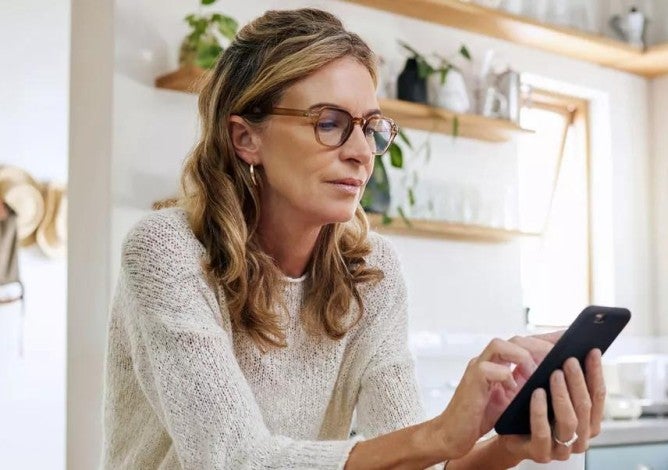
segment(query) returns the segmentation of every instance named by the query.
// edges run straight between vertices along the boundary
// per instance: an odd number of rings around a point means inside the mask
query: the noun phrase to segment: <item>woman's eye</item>
[[[334,121],[318,121],[318,127],[320,130],[324,130],[324,131],[337,129],[339,126],[338,122]]]

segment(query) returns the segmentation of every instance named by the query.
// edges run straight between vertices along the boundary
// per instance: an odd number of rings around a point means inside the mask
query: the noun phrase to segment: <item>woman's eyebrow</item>
[[[351,112],[347,108],[338,104],[325,102],[320,102],[322,103],[317,103],[309,107],[309,109],[320,108],[318,107],[328,106],[346,110],[346,111]],[[378,114],[382,114],[380,109],[376,108],[369,110],[363,114],[363,117],[366,117]]]

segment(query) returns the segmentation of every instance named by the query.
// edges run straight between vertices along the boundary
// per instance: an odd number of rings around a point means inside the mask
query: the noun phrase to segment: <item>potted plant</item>
[[[408,101],[425,103],[448,109],[456,113],[465,113],[471,108],[461,70],[448,59],[437,54],[433,54],[439,61],[439,66],[433,66],[426,57],[407,43],[399,41],[400,45],[411,54],[406,67],[398,79],[398,99]],[[456,138],[459,133],[459,120],[456,114],[453,118],[451,134]],[[467,60],[471,61],[471,56],[465,45],[461,45],[458,54]],[[424,86],[424,100],[420,102],[417,98],[422,99],[421,91],[423,86],[409,81],[419,79]],[[415,68],[415,78],[406,71]],[[432,89],[428,94],[427,85],[428,80]],[[448,75],[455,78],[448,83]],[[409,68],[409,62],[414,63]]]
[[[383,224],[389,224],[392,220],[388,213],[390,209],[391,198],[390,189],[390,184],[387,170],[382,156],[377,156],[374,161],[374,167],[372,175],[366,186],[365,190],[360,202],[365,211],[372,213],[378,213],[383,215]],[[391,165],[396,168],[403,169],[404,163],[404,152],[401,145],[395,141],[390,146],[388,150]],[[401,143],[412,150],[412,145],[409,139],[402,130],[399,130],[398,136]],[[411,222],[406,218],[402,209],[398,206],[398,212],[402,217],[408,226]],[[408,199],[414,202],[412,186],[408,186]]]
[[[461,113],[466,112],[471,108],[464,79],[461,69],[454,64],[452,59],[434,53],[433,57],[438,61],[437,65],[432,65],[428,59],[414,48],[406,43],[400,41],[400,45],[411,54],[411,60],[415,61],[418,78],[425,80],[426,94],[426,102],[434,106],[448,109],[454,112]],[[456,54],[468,61],[471,61],[471,56],[466,46],[462,44]],[[404,99],[400,94],[399,99]]]
[[[156,87],[196,93],[200,91],[206,71],[214,66],[218,58],[224,49],[224,44],[234,39],[239,25],[236,20],[221,13],[212,13],[206,14],[202,13],[202,8],[213,4],[218,0],[199,0],[200,6],[198,13],[187,15],[185,20],[191,29],[181,44],[179,54],[179,69],[155,79]]]
[[[465,113],[471,108],[468,92],[463,73],[460,68],[453,64],[452,60],[436,54],[433,54],[438,61],[437,67],[431,67],[427,81],[427,88],[428,100],[431,105],[448,109],[457,113]],[[462,45],[457,54],[469,62],[471,59],[471,55],[466,47]]]
[[[206,14],[202,13],[202,8],[214,4],[218,0],[200,0],[200,12],[188,15],[184,18],[190,28],[189,34],[184,39],[181,44],[179,56],[179,66],[184,67],[193,66],[203,69],[209,69],[214,66],[219,56],[223,52],[225,41],[233,41],[238,29],[238,24],[235,19],[221,13],[214,13]]]

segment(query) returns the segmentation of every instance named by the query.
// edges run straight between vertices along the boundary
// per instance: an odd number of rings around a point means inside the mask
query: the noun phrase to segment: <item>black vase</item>
[[[418,69],[418,64],[416,58],[409,58],[406,63],[405,67],[398,77],[397,90],[398,99],[408,101],[427,104],[427,88],[426,79],[419,76]]]

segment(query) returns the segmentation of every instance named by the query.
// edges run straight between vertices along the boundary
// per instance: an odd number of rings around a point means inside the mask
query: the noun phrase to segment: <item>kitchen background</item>
[[[101,378],[108,306],[117,274],[121,241],[133,223],[150,211],[154,202],[174,195],[181,163],[197,137],[196,95],[155,87],[155,79],[176,70],[179,46],[188,29],[183,17],[199,10],[198,1],[180,2],[118,0],[94,5],[84,0],[32,0],[24,2],[0,2],[0,34],[6,71],[0,81],[0,164],[24,167],[38,182],[68,182],[69,210],[68,257],[48,258],[36,245],[20,250],[20,273],[26,288],[24,323],[19,303],[0,306],[0,449],[3,468],[92,468],[98,460],[100,441]],[[349,29],[359,33],[385,61],[382,70],[388,78],[379,93],[395,99],[393,86],[408,56],[398,39],[425,53],[453,57],[463,43],[474,60],[457,60],[463,71],[474,103],[473,77],[479,73],[490,50],[494,50],[494,67],[520,71],[524,85],[565,95],[587,103],[589,156],[589,258],[565,250],[552,291],[533,287],[525,272],[532,267],[530,254],[545,248],[538,237],[513,237],[501,242],[388,234],[399,251],[409,288],[411,340],[427,410],[436,414],[445,404],[467,360],[494,336],[506,337],[540,328],[531,324],[567,324],[585,303],[626,306],[633,311],[634,319],[606,357],[609,362],[628,354],[668,353],[668,247],[663,241],[667,235],[668,157],[663,150],[668,142],[668,80],[660,76],[650,78],[576,59],[479,34],[341,0],[221,0],[201,12],[219,11],[243,24],[270,8],[322,7],[338,15]],[[416,217],[438,216],[465,223],[512,230],[527,218],[525,201],[544,198],[551,188],[546,184],[527,194],[521,176],[527,154],[553,165],[556,141],[520,131],[501,144],[406,128],[415,151],[404,148],[405,170],[390,169],[394,213],[399,202]],[[649,19],[645,40],[649,45],[668,42],[668,4],[660,1],[618,1],[572,2],[491,2],[512,11],[614,37],[609,18],[637,6]],[[610,424],[616,444],[638,443],[639,428],[620,429]],[[416,206],[406,205],[405,176],[412,169],[417,170]],[[577,213],[586,200],[562,199],[562,211]],[[570,158],[585,158],[576,148],[577,132],[570,140]],[[548,309],[537,293],[560,301],[559,308]],[[457,204],[428,209],[428,201],[457,200]],[[521,125],[530,129],[540,121],[525,113]],[[668,442],[668,424],[651,431]],[[582,459],[576,460],[552,468],[583,468]],[[638,448],[615,446],[614,458]],[[566,185],[559,194],[577,193],[578,188]],[[425,162],[424,144],[431,146],[431,158]],[[566,218],[561,235],[571,234]]]

